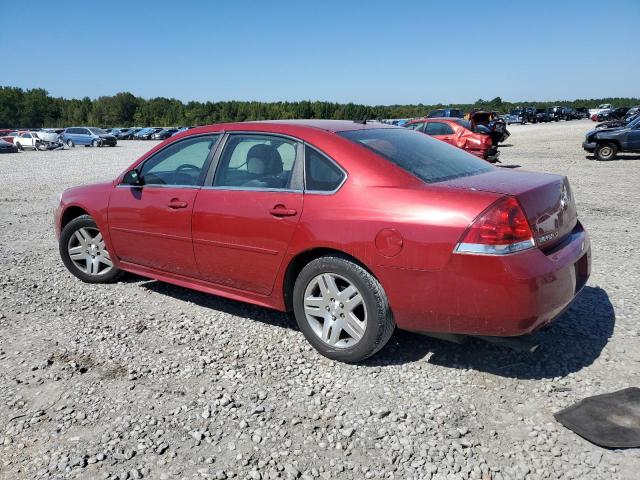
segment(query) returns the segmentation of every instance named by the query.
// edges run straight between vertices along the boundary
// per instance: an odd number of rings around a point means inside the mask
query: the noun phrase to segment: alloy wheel
[[[69,240],[67,248],[69,257],[75,266],[82,272],[89,275],[99,276],[104,275],[110,271],[113,267],[113,263],[107,250],[102,235],[97,228],[83,227],[75,231]]]
[[[313,278],[306,287],[304,297],[304,310],[306,319],[315,334],[327,345],[336,348],[349,348],[355,346],[362,338],[367,328],[367,311],[363,296],[354,284],[342,276],[331,273],[323,273]]]

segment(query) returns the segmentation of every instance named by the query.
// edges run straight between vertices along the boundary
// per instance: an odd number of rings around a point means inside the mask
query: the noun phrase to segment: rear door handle
[[[180,209],[188,207],[188,203],[177,199],[173,199],[169,202],[168,207],[172,209]]]
[[[293,209],[286,208],[284,205],[277,205],[268,211],[270,214],[276,217],[281,217],[294,216],[297,214],[297,210]]]

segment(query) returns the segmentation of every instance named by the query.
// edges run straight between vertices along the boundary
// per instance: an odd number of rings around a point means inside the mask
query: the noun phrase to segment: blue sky
[[[28,22],[4,20],[0,35],[0,85],[46,88],[52,95],[72,98],[93,97],[127,91],[145,97],[164,96],[187,100],[323,100],[371,104],[471,102],[500,96],[507,100],[547,100],[640,95],[640,52],[636,36],[640,22],[640,0],[558,1],[445,0],[291,1],[266,0],[210,1],[72,1],[58,2],[29,0]]]

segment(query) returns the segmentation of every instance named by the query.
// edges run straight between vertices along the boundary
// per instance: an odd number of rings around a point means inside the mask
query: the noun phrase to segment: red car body
[[[372,150],[339,134],[374,129],[405,129],[342,121],[278,121],[211,125],[186,131],[161,143],[132,164],[129,171],[176,141],[209,133],[222,133],[215,150],[224,149],[225,136],[240,132],[279,135],[313,147],[327,155],[346,172],[346,179],[336,191],[321,194],[303,190],[246,190],[211,186],[212,171],[194,188],[162,187],[123,188],[124,172],[113,181],[68,189],[63,193],[54,217],[57,233],[72,219],[87,212],[96,222],[117,267],[150,278],[279,310],[291,310],[291,279],[305,262],[329,252],[339,252],[364,266],[376,277],[388,297],[396,325],[409,331],[512,336],[528,333],[552,321],[571,303],[588,278],[590,266],[590,241],[577,216],[566,178],[561,176],[505,170],[471,159],[487,168],[483,173],[427,183]],[[472,238],[479,218],[483,222],[496,213],[512,212],[525,230],[531,232],[530,248],[507,254],[460,253],[466,239]],[[452,156],[457,150],[442,146]],[[440,144],[419,134],[429,142]]]
[[[478,157],[494,163],[498,160],[499,153],[496,146],[494,146],[490,135],[472,131],[469,127],[471,126],[469,121],[457,118],[425,118],[413,120],[403,126],[407,128],[425,133],[440,140],[462,149]]]

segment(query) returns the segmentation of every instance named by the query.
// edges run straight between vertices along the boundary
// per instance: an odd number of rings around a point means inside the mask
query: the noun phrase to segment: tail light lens
[[[513,253],[534,247],[535,243],[531,229],[523,210],[518,201],[512,197],[504,197],[492,205],[478,217],[474,221],[467,230],[455,249],[455,253],[497,255]]]

